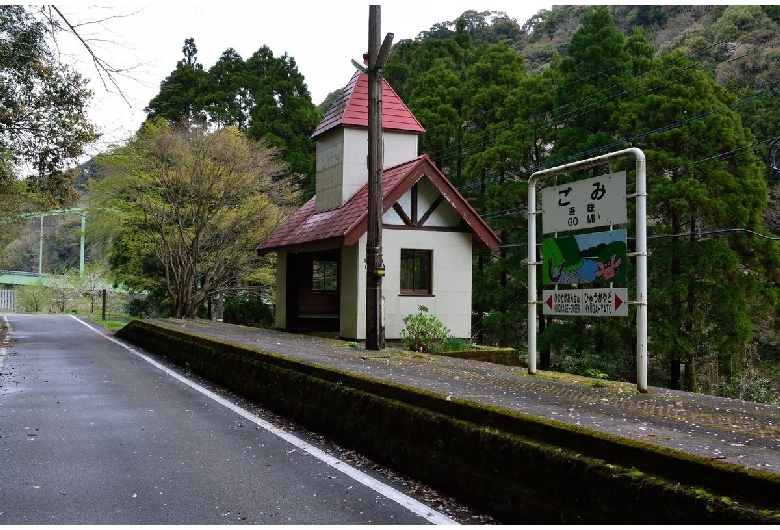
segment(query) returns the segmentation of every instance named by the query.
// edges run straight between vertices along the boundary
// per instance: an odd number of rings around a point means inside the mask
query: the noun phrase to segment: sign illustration
[[[627,230],[612,230],[614,231],[599,232],[555,238],[544,239],[542,245],[543,277],[543,285],[577,285],[589,287],[608,287],[616,284],[621,286],[625,285],[627,274]]]

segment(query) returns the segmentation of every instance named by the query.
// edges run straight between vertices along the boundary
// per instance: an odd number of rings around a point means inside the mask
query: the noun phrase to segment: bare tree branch
[[[105,89],[109,90],[106,79],[111,83],[125,102],[129,105],[131,104],[115,78],[115,74],[119,73],[123,70],[113,68],[108,62],[97,56],[88,42],[84,39],[76,28],[55,5],[51,7],[64,23],[72,34],[80,41],[89,54],[95,67],[99,77]]]

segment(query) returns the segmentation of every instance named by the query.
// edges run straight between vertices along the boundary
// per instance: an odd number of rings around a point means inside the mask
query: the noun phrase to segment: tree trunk
[[[549,370],[551,363],[551,350],[548,342],[540,349],[539,365],[540,370]],[[546,328],[546,324],[547,320],[544,316],[542,311],[539,311],[539,334],[541,335],[545,332]]]
[[[679,341],[675,339],[675,346],[670,354],[670,388],[674,390],[680,390],[680,365],[681,359],[680,354],[681,346]],[[680,265],[679,260],[676,256],[672,258],[672,263],[671,272],[673,276],[679,274],[681,266]],[[675,305],[682,304],[682,300],[679,299],[678,292],[673,295]]]
[[[695,391],[696,378],[695,375],[696,351],[695,350],[686,352],[685,359],[685,371],[682,377],[682,389],[688,391]],[[695,331],[694,316],[694,309],[696,305],[696,300],[694,286],[694,280],[689,279],[686,300],[686,308],[687,320],[685,328],[687,333],[692,336]],[[696,242],[695,229],[695,219],[690,219],[690,243],[692,244]]]

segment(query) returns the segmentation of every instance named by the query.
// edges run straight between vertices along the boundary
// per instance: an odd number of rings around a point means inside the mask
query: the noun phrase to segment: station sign
[[[575,289],[543,290],[543,314],[547,315],[596,317],[603,316],[628,316],[628,294],[626,288],[605,288],[601,289]]]
[[[626,171],[610,174],[542,189],[542,233],[549,233],[593,228],[627,223],[626,184]]]

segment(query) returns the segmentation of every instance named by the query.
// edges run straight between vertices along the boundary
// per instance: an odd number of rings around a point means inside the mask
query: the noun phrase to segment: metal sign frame
[[[636,257],[636,300],[627,302],[637,307],[637,389],[641,392],[647,392],[647,314],[648,308],[646,203],[647,199],[646,180],[646,159],[644,154],[639,148],[630,148],[605,155],[536,172],[529,177],[528,186],[528,256],[527,260],[528,272],[528,374],[536,374],[537,340],[537,306],[540,302],[537,296],[537,266],[543,264],[537,260],[537,228],[536,217],[538,213],[536,206],[536,183],[541,180],[564,173],[591,168],[621,159],[633,157],[636,161],[636,186],[634,196],[636,203],[636,251],[630,255]]]

